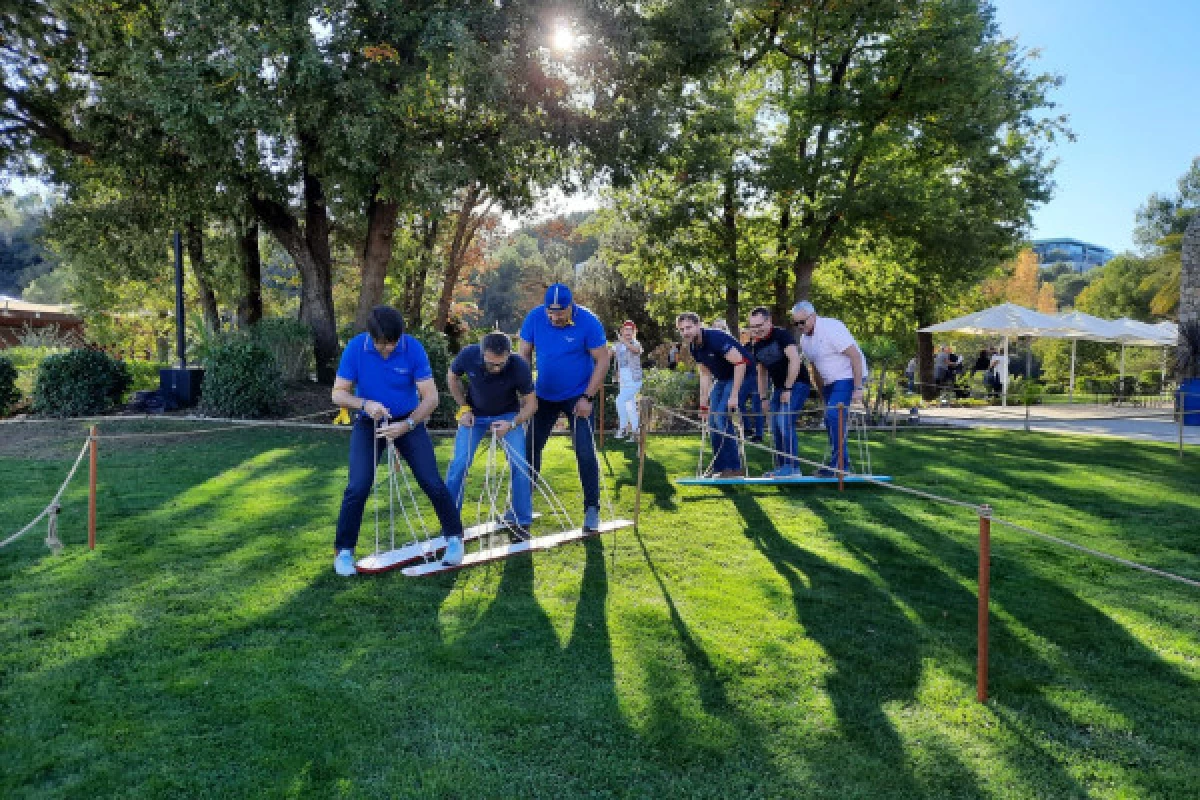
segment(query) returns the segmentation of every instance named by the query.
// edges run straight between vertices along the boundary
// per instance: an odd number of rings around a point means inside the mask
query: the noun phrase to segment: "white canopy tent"
[[[1012,303],[1006,303],[921,329],[920,332],[935,333],[959,333],[973,335],[1003,335],[1003,354],[1005,362],[1005,373],[1000,376],[1002,405],[1007,405],[1009,339],[1013,336],[1051,336],[1064,337],[1072,334],[1072,329],[1058,317],[1041,313]]]
[[[1003,351],[1006,368],[1002,377],[1002,404],[1007,405],[1009,338],[1013,336],[1032,336],[1072,339],[1072,349],[1069,393],[1073,398],[1077,340],[1120,343],[1122,347],[1121,364],[1121,382],[1124,383],[1125,347],[1129,345],[1164,347],[1164,374],[1166,353],[1165,348],[1176,344],[1178,333],[1175,323],[1164,322],[1153,325],[1126,318],[1115,320],[1107,320],[1076,311],[1055,315],[1044,314],[1015,304],[1007,303],[920,329],[921,333],[959,333],[971,335],[1003,335]]]

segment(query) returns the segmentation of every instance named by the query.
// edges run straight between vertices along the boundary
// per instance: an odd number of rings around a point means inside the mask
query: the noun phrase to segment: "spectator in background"
[[[613,348],[619,386],[619,392],[615,402],[618,414],[619,426],[615,438],[620,439],[628,438],[636,439],[639,432],[640,421],[637,406],[637,396],[642,385],[643,377],[641,362],[643,348],[636,338],[637,329],[635,323],[627,319],[622,325],[618,334],[618,341]]]

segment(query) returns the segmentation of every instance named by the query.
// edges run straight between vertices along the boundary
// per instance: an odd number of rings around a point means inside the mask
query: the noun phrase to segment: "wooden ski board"
[[[446,546],[444,537],[439,535],[425,542],[414,542],[393,550],[371,554],[357,561],[356,568],[359,573],[372,574],[388,571],[426,560],[430,557],[440,557]],[[508,530],[507,526],[500,522],[495,521],[464,528],[464,542],[474,540],[490,534]],[[543,515],[539,512],[535,512],[532,519],[536,520]]]
[[[505,559],[519,554],[549,549],[567,543],[633,526],[633,521],[620,519],[601,523],[600,528],[595,531],[585,531],[578,529],[542,536],[536,536],[527,541],[489,549],[467,554],[459,566],[445,566],[439,561],[435,561],[403,568],[404,575],[411,577],[420,577],[463,569]]]
[[[760,477],[754,478],[739,477],[721,478],[716,477],[704,478],[678,478],[674,481],[679,485],[690,486],[729,485],[766,486],[775,485],[836,485],[840,480],[836,477],[794,476],[779,478]],[[889,482],[893,480],[891,476],[879,475],[866,476],[858,475],[850,475],[843,478],[844,484],[864,484],[868,485],[873,482]]]

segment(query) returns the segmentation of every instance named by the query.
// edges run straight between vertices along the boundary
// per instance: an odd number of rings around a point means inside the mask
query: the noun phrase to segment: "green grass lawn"
[[[696,468],[693,440],[652,438],[641,527],[460,574],[413,580],[398,573],[339,580],[330,568],[332,531],[345,478],[344,433],[259,429],[148,442],[102,443],[98,550],[86,550],[86,473],[77,478],[63,506],[64,554],[49,555],[42,528],[0,552],[0,797],[54,797],[904,797],[1200,797],[1200,591],[994,528],[991,701],[974,701],[976,520],[967,512],[884,490],[679,488],[670,480]],[[1082,544],[1189,576],[1200,576],[1200,456],[1180,464],[1172,446],[1003,432],[952,431],[876,437],[874,468],[907,485],[995,506],[997,514]],[[48,501],[83,439],[77,426],[54,423],[18,446],[0,429],[0,539],[23,525]],[[613,505],[631,514],[637,468],[632,446],[611,445],[603,458]],[[581,499],[565,439],[554,439],[547,453],[547,473],[576,515]],[[359,553],[372,548],[369,523]]]

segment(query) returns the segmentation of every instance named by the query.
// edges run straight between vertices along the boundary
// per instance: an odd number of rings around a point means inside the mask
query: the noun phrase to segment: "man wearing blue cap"
[[[533,469],[540,472],[543,449],[553,428],[562,413],[566,415],[572,435],[578,470],[584,494],[584,531],[599,530],[600,518],[599,466],[594,447],[592,419],[596,398],[609,367],[610,356],[602,323],[592,311],[573,303],[571,291],[565,284],[555,283],[547,288],[543,304],[530,311],[520,328],[518,353],[531,364],[536,349],[536,383],[537,410],[530,426],[530,450]]]

